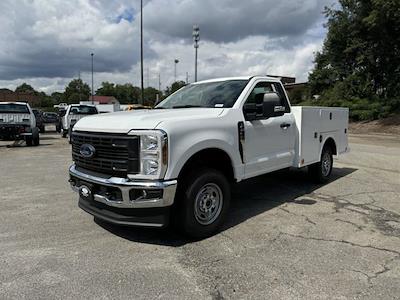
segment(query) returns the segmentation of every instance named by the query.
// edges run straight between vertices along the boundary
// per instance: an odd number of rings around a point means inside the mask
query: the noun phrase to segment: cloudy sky
[[[199,24],[201,39],[199,53],[199,79],[227,76],[265,74],[295,76],[300,81],[305,81],[312,66],[314,52],[320,49],[326,32],[323,26],[324,20],[322,13],[324,7],[334,5],[334,0],[144,0],[145,85],[158,87],[158,74],[161,74],[162,89],[174,81],[174,59],[179,59],[177,74],[178,80],[186,80],[186,71],[191,82],[194,77],[194,51],[191,34],[193,24]],[[140,0],[0,0],[0,87],[13,89],[24,81],[45,92],[62,91],[67,83],[80,75],[83,80],[89,83],[91,66],[90,53],[94,52],[95,78],[95,89],[104,81],[140,85]]]

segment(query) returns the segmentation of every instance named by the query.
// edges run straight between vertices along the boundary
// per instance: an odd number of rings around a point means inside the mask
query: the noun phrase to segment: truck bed
[[[348,142],[348,120],[349,112],[348,108],[332,107],[319,107],[293,106],[292,111],[295,117],[297,130],[296,139],[296,152],[297,154],[294,161],[294,166],[299,167],[303,167],[315,163],[319,161],[323,145],[328,138],[331,138],[335,141],[338,155],[349,151]]]

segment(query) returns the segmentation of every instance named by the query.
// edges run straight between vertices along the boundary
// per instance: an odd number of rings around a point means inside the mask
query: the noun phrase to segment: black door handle
[[[285,129],[291,126],[291,124],[287,123],[284,123],[280,124],[280,127],[284,129]]]

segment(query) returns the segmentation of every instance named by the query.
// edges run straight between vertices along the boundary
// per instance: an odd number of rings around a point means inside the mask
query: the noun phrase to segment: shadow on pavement
[[[21,144],[14,145],[11,143],[12,144],[4,145],[0,145],[0,148],[14,148],[12,149],[21,148],[32,148],[34,149],[40,147],[44,147],[54,145],[50,143],[41,143],[37,146],[27,146],[25,143]]]
[[[311,193],[323,185],[313,183],[305,170],[297,170],[291,170],[279,171],[247,180],[234,186],[232,190],[232,201],[229,216],[224,226],[222,227],[221,232],[227,229],[235,226],[251,218],[281,205],[288,202],[294,202],[300,205],[313,205],[317,201],[310,199],[296,199],[304,195]],[[120,237],[131,241],[161,245],[178,247],[194,241],[185,238],[171,229],[150,229],[118,226],[103,222],[99,220],[94,221],[106,230]],[[348,168],[334,168],[329,184],[356,171],[358,169]]]

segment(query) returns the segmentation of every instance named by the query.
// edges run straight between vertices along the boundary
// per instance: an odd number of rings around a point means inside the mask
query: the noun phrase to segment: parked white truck
[[[67,137],[70,133],[76,122],[85,117],[90,115],[97,114],[99,113],[96,107],[93,105],[71,104],[66,107],[65,111],[63,111],[61,117],[62,137]]]
[[[40,142],[39,129],[36,124],[35,116],[29,104],[24,102],[0,102],[0,139],[9,140],[24,140],[28,146],[38,146]]]
[[[258,76],[252,77],[224,78],[193,83],[181,89],[157,105],[155,109],[115,113],[84,118],[75,124],[72,135],[72,155],[74,162],[69,171],[71,187],[79,193],[79,207],[97,218],[113,224],[155,227],[165,227],[172,220],[178,223],[187,235],[198,237],[204,237],[213,234],[223,222],[227,214],[231,197],[230,184],[259,175],[290,167],[301,168],[308,166],[311,174],[319,182],[326,182],[332,173],[333,156],[348,152],[348,108],[300,107],[291,107],[282,83],[274,78]]]

